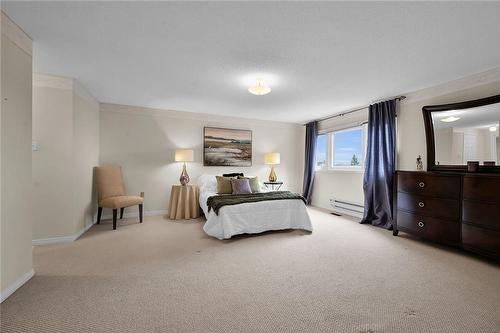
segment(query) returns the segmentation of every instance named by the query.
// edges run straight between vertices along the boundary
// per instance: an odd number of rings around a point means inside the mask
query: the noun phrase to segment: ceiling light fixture
[[[491,126],[490,128],[489,126],[489,131],[492,132],[496,132],[497,128],[496,126]]]
[[[452,122],[456,121],[460,119],[460,117],[457,117],[452,116],[448,117],[440,120],[443,122]]]
[[[261,95],[265,95],[271,92],[271,88],[268,86],[267,85],[263,79],[259,78],[256,80],[256,84],[248,88],[248,91],[253,94],[256,95],[260,96]]]

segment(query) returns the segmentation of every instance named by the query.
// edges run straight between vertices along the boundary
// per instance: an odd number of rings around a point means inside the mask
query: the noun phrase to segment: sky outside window
[[[353,130],[338,132],[334,133],[334,137],[333,141],[334,147],[334,157],[333,161],[335,166],[353,166],[362,165],[362,140],[363,136],[362,129],[357,129]]]
[[[317,139],[316,154],[316,168],[321,168],[326,167],[327,159],[327,135],[325,134],[321,134],[323,135],[318,135]]]

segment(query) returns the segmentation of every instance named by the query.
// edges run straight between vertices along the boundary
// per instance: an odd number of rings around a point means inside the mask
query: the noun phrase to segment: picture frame
[[[204,127],[204,131],[203,136],[204,140],[203,145],[203,166],[221,166],[244,167],[252,167],[253,145],[252,131],[243,129],[222,128],[216,127]]]

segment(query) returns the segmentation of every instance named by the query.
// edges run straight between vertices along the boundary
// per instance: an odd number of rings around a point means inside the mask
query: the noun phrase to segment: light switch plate
[[[38,142],[34,141],[32,143],[32,151],[38,151],[40,150],[40,146]]]

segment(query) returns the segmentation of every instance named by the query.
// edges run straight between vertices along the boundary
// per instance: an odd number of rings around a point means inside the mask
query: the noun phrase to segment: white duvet
[[[214,175],[203,175],[198,178],[198,185],[200,189],[199,203],[206,216],[207,220],[203,228],[208,235],[221,239],[228,239],[235,235],[242,234],[260,233],[269,230],[300,229],[312,231],[312,225],[305,204],[300,200],[285,200],[265,201],[227,206],[221,207],[217,216],[213,210],[208,213],[207,198],[216,194],[216,180]],[[263,191],[267,190],[263,187]]]

